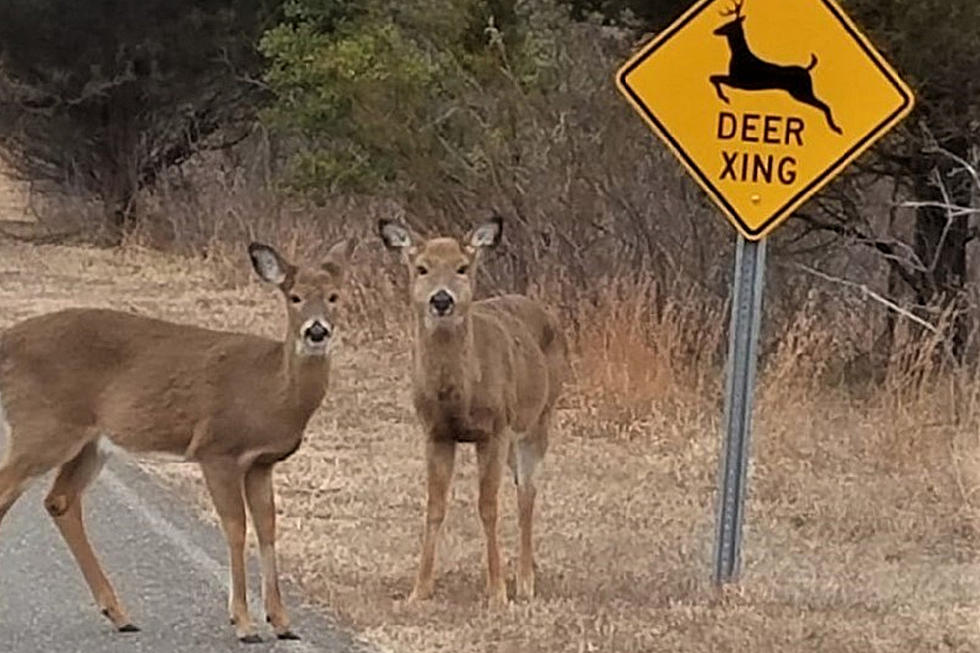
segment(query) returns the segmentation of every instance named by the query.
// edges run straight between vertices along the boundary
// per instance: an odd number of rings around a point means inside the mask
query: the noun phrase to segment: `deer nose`
[[[445,290],[440,290],[431,296],[429,302],[432,309],[435,314],[441,316],[445,316],[452,312],[454,301],[453,297]]]
[[[304,331],[304,336],[310,341],[314,343],[320,343],[330,336],[330,330],[319,322],[315,322]]]

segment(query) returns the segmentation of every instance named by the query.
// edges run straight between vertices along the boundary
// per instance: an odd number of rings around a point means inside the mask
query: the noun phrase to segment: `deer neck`
[[[468,314],[455,324],[440,325],[433,327],[424,324],[424,319],[416,320],[416,335],[415,370],[417,387],[439,403],[458,403],[467,406],[474,375],[479,373],[478,364],[474,350],[472,321]]]
[[[744,32],[740,27],[739,29],[732,33],[728,34],[729,47],[733,55],[751,55]]]
[[[295,338],[287,337],[282,346],[279,379],[283,398],[292,407],[311,413],[317,408],[324,397],[329,380],[330,360],[329,354],[321,356],[308,356],[300,353]]]

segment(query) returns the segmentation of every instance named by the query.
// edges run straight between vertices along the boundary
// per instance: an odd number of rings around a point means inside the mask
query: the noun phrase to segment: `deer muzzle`
[[[304,323],[301,332],[303,344],[305,349],[313,353],[320,353],[326,350],[333,332],[332,326],[318,319],[311,319]]]
[[[432,314],[438,317],[444,317],[452,314],[455,304],[455,299],[449,292],[444,289],[439,290],[429,297],[429,307]]]

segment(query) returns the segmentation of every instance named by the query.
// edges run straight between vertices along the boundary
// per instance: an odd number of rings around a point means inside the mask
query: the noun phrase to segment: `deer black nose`
[[[324,341],[330,335],[330,331],[323,325],[319,322],[314,322],[311,326],[307,328],[304,334],[306,338],[315,343],[319,343]]]
[[[430,305],[436,314],[442,316],[446,315],[451,312],[454,304],[454,299],[449,293],[444,290],[440,290],[430,297]]]

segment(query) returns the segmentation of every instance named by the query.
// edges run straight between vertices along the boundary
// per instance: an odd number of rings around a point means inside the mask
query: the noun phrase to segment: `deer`
[[[731,9],[720,12],[722,17],[733,17],[733,19],[714,30],[712,34],[725,37],[731,54],[728,75],[712,75],[709,79],[714,86],[718,97],[727,104],[731,102],[722,89],[722,85],[743,90],[783,90],[797,101],[816,108],[823,112],[829,128],[837,134],[843,134],[842,129],[835,123],[830,107],[815,96],[810,73],[818,63],[816,54],[811,53],[811,60],[806,67],[795,65],[779,65],[762,60],[752,52],[746,40],[743,24],[746,17],[740,13],[745,0],[735,0]]]
[[[265,615],[279,639],[298,639],[283,604],[278,582],[273,467],[299,449],[307,423],[325,396],[337,329],[336,314],[354,242],[346,239],[332,246],[319,267],[296,267],[268,245],[252,242],[247,249],[255,272],[262,281],[278,289],[286,307],[284,340],[180,324],[122,311],[94,308],[70,308],[26,319],[0,333],[0,427],[6,431],[6,449],[0,464],[0,522],[31,480],[55,468],[57,473],[44,504],[76,561],[98,607],[119,632],[138,632],[110,583],[86,535],[82,509],[82,494],[98,475],[110,452],[119,448],[132,454],[173,456],[199,465],[226,538],[230,570],[228,611],[238,639],[244,643],[260,642],[247,607],[244,549],[247,505],[258,541]]]
[[[478,468],[478,510],[486,540],[486,588],[489,608],[498,609],[508,603],[498,541],[498,496],[506,463],[516,485],[519,531],[519,551],[516,590],[519,599],[531,600],[535,590],[535,569],[532,542],[532,526],[536,494],[535,473],[548,447],[549,431],[566,371],[568,347],[556,317],[536,300],[513,294],[474,301],[477,268],[484,251],[496,247],[501,240],[503,220],[498,216],[473,228],[462,240],[445,236],[424,240],[402,223],[382,218],[378,223],[379,234],[387,249],[399,252],[409,271],[410,300],[414,325],[412,383],[414,409],[424,431],[427,498],[420,562],[415,582],[407,601],[409,605],[432,598],[434,591],[434,565],[440,532],[445,516],[457,444],[474,443]]]

